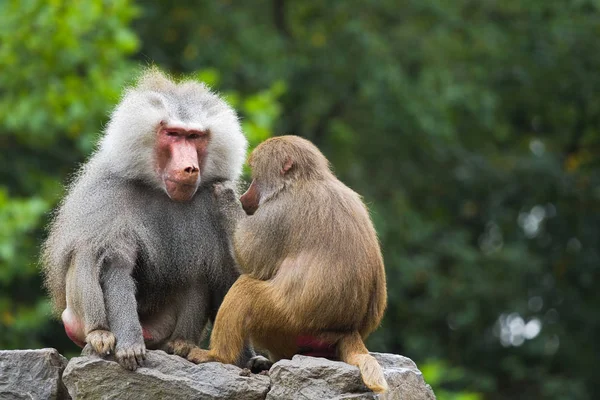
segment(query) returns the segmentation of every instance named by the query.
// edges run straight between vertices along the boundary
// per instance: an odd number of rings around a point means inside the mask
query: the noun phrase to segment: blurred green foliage
[[[431,0],[262,1],[234,2],[229,0],[135,3],[120,0],[76,2],[17,0],[0,2],[0,246],[0,348],[53,346],[66,353],[74,351],[57,323],[50,321],[35,263],[50,209],[57,204],[69,175],[90,151],[123,85],[131,81],[139,66],[153,62],[175,74],[191,74],[220,90],[239,111],[245,131],[253,146],[273,134],[295,133],[309,138],[325,152],[341,179],[363,195],[369,205],[381,239],[388,273],[389,309],[381,329],[369,339],[371,349],[405,354],[417,362],[441,399],[589,399],[600,390],[594,371],[600,348],[593,338],[600,336],[600,296],[594,286],[600,274],[600,41],[600,2],[596,0],[549,1]]]
[[[100,0],[69,4],[58,1],[25,0],[0,2],[0,143],[2,162],[0,166],[0,325],[0,347],[38,347],[52,344],[52,339],[60,329],[48,323],[50,308],[40,289],[41,280],[37,264],[37,255],[48,213],[60,198],[65,178],[91,150],[108,109],[118,98],[122,86],[131,76],[134,64],[126,58],[138,49],[139,41],[129,25],[137,10],[127,1],[104,2]],[[64,345],[67,341],[59,341],[59,347]]]

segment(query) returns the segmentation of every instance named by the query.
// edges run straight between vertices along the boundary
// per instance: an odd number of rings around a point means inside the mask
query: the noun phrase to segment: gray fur
[[[213,319],[224,295],[240,273],[232,256],[226,228],[229,224],[218,212],[213,189],[214,182],[225,181],[233,187],[240,173],[247,146],[235,113],[225,102],[201,84],[190,81],[177,84],[152,68],[144,74],[137,86],[129,89],[113,114],[98,149],[81,169],[56,214],[43,250],[42,262],[46,280],[56,311],[61,312],[69,305],[83,318],[86,334],[97,329],[112,331],[116,338],[116,353],[143,344],[140,322],[150,330],[154,339],[145,343],[149,348],[164,348],[168,341],[180,339],[199,344],[207,319]],[[153,168],[153,149],[157,126],[162,121],[211,130],[211,138],[199,188],[192,200],[186,203],[177,203],[170,200]]]

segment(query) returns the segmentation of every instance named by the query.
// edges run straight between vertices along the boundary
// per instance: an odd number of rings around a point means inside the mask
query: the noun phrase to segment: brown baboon
[[[267,140],[255,149],[249,160],[253,179],[249,189],[240,199],[244,210],[252,216],[240,219],[234,234],[235,255],[243,273],[227,294],[217,315],[211,339],[211,350],[192,349],[187,358],[195,362],[219,361],[232,364],[239,358],[246,340],[269,352],[272,362],[306,351],[325,355],[331,348],[342,361],[358,366],[366,386],[377,392],[386,391],[387,385],[381,367],[368,352],[362,340],[380,325],[386,305],[386,287],[384,266],[376,233],[365,206],[357,194],[337,179],[331,171],[327,160],[311,142],[295,136],[283,136]],[[230,206],[219,208],[226,213],[236,212],[230,202],[234,192],[220,189],[215,193]]]
[[[146,348],[163,349],[185,355],[191,346],[199,344],[207,320],[214,318],[225,294],[239,275],[226,230],[231,223],[219,215],[213,190],[214,182],[224,182],[233,188],[240,174],[247,146],[234,110],[202,84],[192,81],[174,82],[154,68],[142,75],[137,85],[128,89],[114,112],[96,151],[76,176],[56,214],[43,250],[42,261],[47,285],[56,310],[61,313],[66,332],[74,342],[102,355],[114,351],[119,364],[130,369],[136,369],[145,357]]]

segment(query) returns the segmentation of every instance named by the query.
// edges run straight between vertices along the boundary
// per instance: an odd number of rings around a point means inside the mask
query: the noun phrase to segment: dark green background
[[[140,68],[153,62],[171,73],[197,76],[224,94],[241,114],[245,131],[253,146],[271,135],[291,133],[310,138],[327,155],[340,179],[365,196],[382,242],[388,276],[389,308],[382,327],[368,340],[371,350],[399,353],[414,358],[441,399],[591,399],[600,389],[596,362],[600,361],[600,291],[594,288],[600,274],[600,0],[478,0],[214,1],[148,2],[93,0],[82,2],[2,0],[0,10],[0,348],[55,347],[67,355],[76,354],[58,322],[50,320],[50,308],[42,290],[37,258],[50,213],[64,193],[64,183],[91,151],[123,86],[133,81]]]

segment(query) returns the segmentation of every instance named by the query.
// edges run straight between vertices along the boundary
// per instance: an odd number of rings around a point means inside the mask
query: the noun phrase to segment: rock
[[[0,351],[0,399],[69,399],[64,387],[61,382],[61,375],[67,364],[67,360],[54,349],[47,348],[39,350],[22,350]]]
[[[344,363],[325,359],[297,355],[291,360],[283,360],[274,364],[268,375],[252,374],[235,366],[218,363],[195,365],[180,357],[168,355],[162,351],[148,351],[145,367],[133,372],[124,369],[113,360],[94,357],[76,357],[69,362],[54,349],[0,351],[0,400],[17,399],[69,399],[69,394],[75,399],[251,399],[285,400],[290,399],[375,399],[436,400],[433,391],[424,381],[420,372],[410,359],[397,355],[373,353],[383,368],[390,390],[382,395],[373,394],[363,383],[357,368]]]
[[[63,380],[71,396],[76,399],[159,399],[264,399],[269,389],[269,377],[261,375],[242,376],[242,369],[235,366],[218,363],[195,365],[180,357],[166,354],[162,351],[148,351],[145,366],[133,372],[124,369],[114,361],[91,357],[79,357],[71,359],[63,374]]]
[[[423,376],[415,363],[409,358],[393,354],[375,353],[371,353],[378,361],[382,367],[388,384],[390,388],[389,392],[385,396],[381,396],[380,399],[393,400],[435,400],[436,398],[433,391],[429,385],[425,383]]]
[[[316,358],[297,355],[291,360],[283,360],[274,364],[270,371],[271,389],[267,396],[267,400],[303,399],[307,400],[316,399],[372,399],[435,400],[435,396],[429,385],[425,383],[421,373],[413,361],[405,357],[389,354],[372,353],[382,367],[389,386],[389,391],[381,395],[377,395],[370,391],[362,382],[358,368],[342,362],[332,361],[322,358]]]

